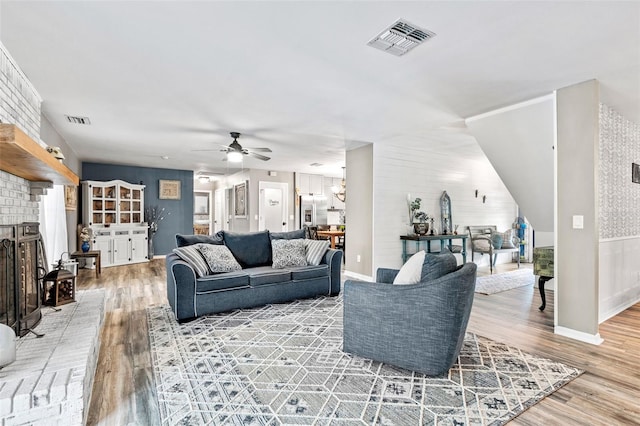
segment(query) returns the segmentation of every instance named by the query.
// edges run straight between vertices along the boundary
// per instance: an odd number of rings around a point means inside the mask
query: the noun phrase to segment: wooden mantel
[[[30,181],[47,181],[55,184],[70,185],[79,185],[79,177],[65,165],[60,162],[44,148],[16,126],[11,124],[0,124],[0,169]]]

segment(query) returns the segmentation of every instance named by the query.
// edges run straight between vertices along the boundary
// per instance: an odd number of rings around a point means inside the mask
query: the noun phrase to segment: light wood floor
[[[547,291],[547,308],[543,313],[538,310],[541,301],[536,286],[516,289],[488,296],[478,294],[475,299],[468,331],[520,348],[526,352],[560,361],[585,370],[584,374],[529,409],[510,423],[516,425],[619,425],[640,424],[640,303],[600,325],[600,334],[606,341],[600,346],[589,345],[553,334],[554,299],[552,291]],[[145,307],[166,303],[164,260],[158,259],[148,263],[103,269],[101,276],[98,280],[92,270],[80,270],[78,282],[81,289],[106,288],[106,305],[100,352],[88,418],[88,425],[156,425],[160,423],[153,383]],[[514,269],[515,265],[498,265],[498,272]],[[488,267],[479,269],[479,275],[489,274]]]

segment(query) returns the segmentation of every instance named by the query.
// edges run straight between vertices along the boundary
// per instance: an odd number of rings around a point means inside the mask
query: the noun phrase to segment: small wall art
[[[632,163],[632,182],[635,183],[640,183],[640,165],[635,163]]]
[[[181,180],[159,180],[159,199],[177,200],[181,199]]]
[[[234,186],[234,218],[246,218],[248,213],[248,181],[241,183]]]
[[[75,186],[65,185],[64,189],[65,203],[65,210],[70,211],[75,211],[77,207],[77,187]]]

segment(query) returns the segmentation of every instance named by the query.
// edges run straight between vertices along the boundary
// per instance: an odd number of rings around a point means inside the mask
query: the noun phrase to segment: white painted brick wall
[[[40,141],[41,104],[42,100],[40,96],[34,87],[25,75],[20,69],[5,47],[0,42],[0,120],[5,123],[16,124],[35,141]]]
[[[0,42],[0,121],[4,123],[16,124],[35,141],[44,146],[40,138],[41,104],[41,97],[10,55],[4,46]],[[13,224],[25,222],[38,222],[38,202],[30,200],[29,185],[28,181],[0,170],[0,224]]]
[[[82,425],[86,420],[100,344],[100,331],[104,314],[104,289],[79,291],[76,302],[62,306],[61,311],[56,312],[49,308],[43,308],[43,319],[34,331],[45,334],[41,339],[30,333],[17,341],[17,358],[15,362],[0,370],[0,426],[36,424],[57,425]]]

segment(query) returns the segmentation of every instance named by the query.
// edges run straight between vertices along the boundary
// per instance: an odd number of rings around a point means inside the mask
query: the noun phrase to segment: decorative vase
[[[86,253],[87,252],[90,250],[90,246],[89,241],[83,241],[81,248],[82,252]]]
[[[421,235],[426,235],[429,229],[429,224],[427,223],[422,222],[420,223],[415,223],[413,224],[415,233]]]
[[[502,247],[503,241],[503,236],[499,234],[493,234],[491,237],[491,241],[494,249],[499,249]]]
[[[0,323],[0,368],[8,365],[15,361],[16,357],[16,345],[15,341],[16,337],[14,330],[6,325]]]
[[[153,259],[154,255],[153,237],[154,233],[150,232],[149,234],[148,241],[148,254],[147,258],[150,260]]]

